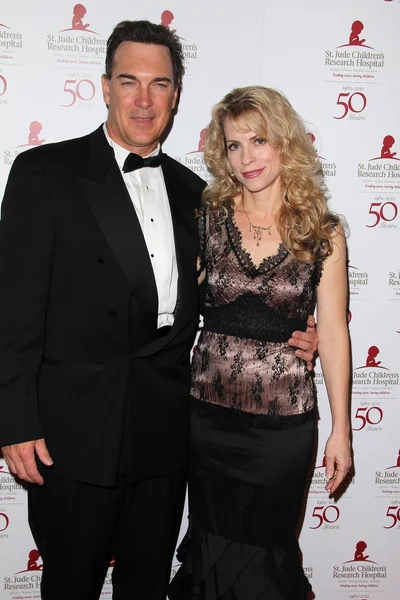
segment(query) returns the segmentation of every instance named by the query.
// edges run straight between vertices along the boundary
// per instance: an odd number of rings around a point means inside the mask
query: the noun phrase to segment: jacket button
[[[109,310],[108,313],[110,316],[117,316],[117,312],[113,310]]]
[[[97,259],[100,264],[105,264],[105,260],[101,257],[97,257],[99,258]]]

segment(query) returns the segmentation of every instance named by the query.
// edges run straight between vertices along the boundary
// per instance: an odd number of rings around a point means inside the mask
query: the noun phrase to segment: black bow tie
[[[163,160],[164,154],[160,151],[158,155],[144,158],[134,153],[129,153],[124,162],[123,169],[123,173],[128,173],[141,168],[146,167],[156,167],[160,166]]]

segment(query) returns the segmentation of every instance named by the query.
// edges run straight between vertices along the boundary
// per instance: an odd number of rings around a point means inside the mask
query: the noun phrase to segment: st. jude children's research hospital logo
[[[340,565],[333,566],[332,578],[338,581],[340,588],[373,589],[379,589],[381,581],[387,579],[387,567],[380,565],[377,561],[373,560],[367,550],[368,546],[367,542],[363,540],[359,540],[355,545],[353,558],[344,562]]]
[[[27,591],[40,593],[41,583],[41,573],[43,564],[41,559],[40,552],[35,548],[30,551],[26,564],[26,568],[18,572],[11,576],[4,577],[3,589],[11,594],[11,598],[35,597],[37,596],[16,596],[15,593]]]
[[[391,496],[396,498],[400,497],[400,448],[397,457],[394,457],[393,464],[375,472],[374,477],[374,484],[379,487],[381,497]],[[396,517],[395,523],[392,526],[397,524],[398,521],[400,526],[400,510],[398,514],[399,518]]]
[[[86,7],[82,4],[77,4],[71,7],[71,17],[70,26],[62,29],[56,33],[47,33],[47,47],[48,51],[52,52],[57,64],[58,63],[81,65],[103,68],[106,51],[106,46],[107,40],[102,37],[91,25],[87,17],[87,12]]]
[[[368,349],[366,354],[365,363],[355,369],[353,373],[353,385],[367,385],[373,387],[375,386],[383,388],[387,388],[395,385],[399,386],[399,373],[396,371],[391,371],[388,366],[385,365],[378,355],[380,355],[380,351],[379,347],[375,345],[371,345]]]
[[[352,79],[373,80],[377,77],[384,66],[385,58],[383,52],[377,52],[369,43],[364,24],[361,20],[355,20],[349,28],[348,37],[348,42],[338,46],[333,50],[325,50],[325,64],[331,72],[333,79]]]

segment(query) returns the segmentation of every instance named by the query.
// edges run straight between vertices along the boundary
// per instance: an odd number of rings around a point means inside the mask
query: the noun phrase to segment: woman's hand
[[[333,494],[344,480],[352,464],[351,455],[351,449],[349,435],[346,433],[337,433],[333,432],[327,441],[325,449],[326,463],[326,477],[328,481],[327,485],[324,488],[332,494]]]
[[[202,285],[201,284],[204,280],[206,275],[206,271],[204,267],[201,271],[201,261],[199,256],[197,259],[197,265],[198,281],[198,285]]]

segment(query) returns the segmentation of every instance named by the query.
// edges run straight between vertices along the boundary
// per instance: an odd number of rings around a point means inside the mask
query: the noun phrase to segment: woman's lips
[[[242,173],[242,176],[247,179],[252,179],[258,177],[259,174],[265,169],[263,168],[255,170]]]

